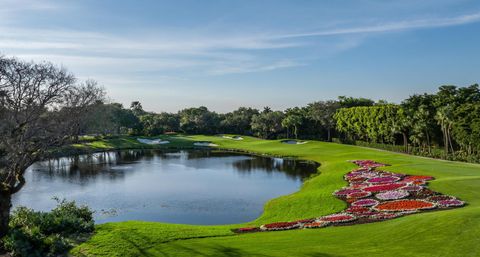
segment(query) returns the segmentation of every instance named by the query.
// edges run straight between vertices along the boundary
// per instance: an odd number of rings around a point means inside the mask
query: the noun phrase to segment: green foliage
[[[260,114],[253,116],[251,125],[252,129],[255,133],[257,135],[263,138],[272,138],[282,132],[282,122],[285,116],[283,112],[279,111],[271,111],[265,112],[265,111]]]
[[[341,108],[346,108],[364,106],[372,106],[374,105],[374,101],[370,99],[362,98],[358,98],[342,96],[339,96],[338,99],[339,100],[338,102]]]
[[[138,117],[145,114],[146,112],[144,111],[142,106],[140,102],[138,101],[133,101],[130,106],[130,110],[132,111],[134,115]]]
[[[307,109],[307,116],[322,126],[327,129],[327,141],[331,141],[331,133],[334,128],[336,124],[336,120],[334,119],[334,115],[341,105],[341,103],[336,101],[319,101],[312,103],[308,104]],[[344,101],[344,106],[347,105]],[[352,103],[348,105],[354,104]]]
[[[99,103],[92,108],[91,115],[87,119],[83,125],[84,127],[84,133],[89,134],[99,134],[103,135],[114,134],[124,134],[128,133],[133,134],[137,134],[140,130],[141,125],[139,120],[137,116],[136,117],[132,110],[124,109],[121,104],[115,103],[109,104]]]
[[[461,148],[467,155],[471,155],[473,153],[478,153],[480,150],[480,102],[473,104],[466,104],[461,106],[455,110],[455,115],[456,119],[453,125],[453,132],[454,138]]]
[[[395,139],[395,135],[404,129],[400,124],[404,124],[400,121],[404,120],[403,111],[399,106],[391,104],[386,105],[381,105],[365,107],[360,107],[342,108],[338,110],[334,116],[337,122],[337,130],[346,134],[353,139],[357,139],[374,142],[386,142],[393,143]]]
[[[153,113],[148,113],[140,116],[140,121],[142,129],[142,134],[148,136],[154,136],[162,134],[166,132],[173,132],[179,130],[179,120],[178,115],[166,113],[157,114]]]
[[[353,143],[357,140],[373,143],[398,145],[403,144],[402,152],[419,154],[423,156],[437,156],[433,149],[444,148],[443,158],[459,160],[480,160],[480,152],[477,147],[480,136],[476,132],[476,121],[480,115],[473,106],[480,102],[480,90],[478,84],[465,87],[458,87],[450,85],[441,86],[436,94],[417,94],[411,96],[398,105],[382,100],[375,102],[370,99],[341,96],[336,100],[319,101],[313,102],[304,107],[296,107],[281,111],[274,111],[268,106],[261,111],[246,107],[241,107],[234,111],[223,114],[217,114],[204,107],[184,109],[177,113],[156,113],[144,111],[139,101],[133,102],[130,109],[125,109],[119,104],[97,104],[93,113],[85,125],[84,132],[95,135],[120,134],[155,136],[168,132],[182,132],[190,134],[224,134],[253,135],[270,139],[294,136],[300,139],[319,139],[329,141],[334,137],[340,138],[342,142]]]
[[[4,247],[9,251],[16,256],[28,257],[47,256],[58,256],[65,255],[68,250],[74,246],[79,237],[86,234],[92,233],[94,229],[94,223],[90,209],[84,206],[79,207],[73,202],[62,200],[55,209],[50,212],[38,212],[24,207],[20,207],[13,211],[10,222],[10,230],[7,236],[3,240]]]
[[[286,128],[287,130],[287,137],[289,137],[289,132],[290,128],[293,128],[295,138],[298,138],[298,128],[302,123],[302,116],[298,114],[287,114],[281,123],[282,127]]]
[[[231,134],[235,134],[252,135],[253,133],[251,128],[251,124],[253,116],[259,114],[259,111],[256,109],[244,107],[241,107],[234,111],[224,114],[221,120],[222,133]]]
[[[218,132],[218,128],[220,123],[219,117],[217,113],[209,111],[206,107],[202,106],[197,108],[190,108],[184,109],[179,112],[180,120],[180,129],[184,132],[190,134],[213,134]]]

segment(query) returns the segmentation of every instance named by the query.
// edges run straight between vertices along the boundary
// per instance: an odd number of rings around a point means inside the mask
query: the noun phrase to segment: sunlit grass
[[[128,222],[110,223],[98,226],[96,235],[87,242],[74,249],[75,254],[91,256],[383,256],[480,256],[480,178],[480,165],[442,161],[346,145],[312,141],[302,145],[281,144],[280,140],[263,140],[247,137],[239,141],[215,136],[182,136],[162,138],[173,142],[169,147],[191,147],[194,141],[211,141],[223,148],[281,156],[292,156],[320,162],[319,174],[306,181],[298,192],[274,199],[266,203],[264,212],[257,220],[244,224],[217,226],[193,226],[146,222]],[[430,183],[432,190],[456,196],[469,203],[466,207],[444,211],[438,211],[412,215],[389,221],[360,225],[309,230],[302,230],[235,235],[231,232],[231,228],[277,221],[288,221],[319,216],[340,211],[346,206],[344,202],[332,196],[333,191],[345,185],[343,175],[356,166],[346,161],[355,159],[373,159],[377,161],[392,164],[387,170],[412,174],[431,175],[437,179]],[[135,148],[140,145],[135,138],[129,137],[91,142],[88,146],[98,149]]]

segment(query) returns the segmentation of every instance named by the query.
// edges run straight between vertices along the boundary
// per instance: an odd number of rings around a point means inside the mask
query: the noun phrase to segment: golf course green
[[[265,206],[263,214],[255,220],[245,224],[229,224],[218,226],[204,226],[132,221],[97,225],[95,233],[90,239],[73,249],[71,253],[76,256],[281,256],[329,257],[358,256],[380,257],[393,256],[457,256],[461,257],[480,256],[480,165],[431,159],[355,146],[315,141],[309,141],[303,144],[286,144],[279,140],[263,140],[251,137],[245,137],[241,140],[234,140],[228,137],[210,136],[161,136],[162,140],[168,140],[170,144],[154,145],[141,144],[135,137],[123,137],[94,141],[74,146],[89,150],[100,150],[138,148],[184,148],[193,147],[193,142],[206,141],[216,144],[216,148],[276,156],[287,156],[316,161],[321,164],[317,174],[306,180],[298,192],[270,200]],[[305,229],[285,231],[235,234],[231,229],[249,226],[259,226],[266,223],[297,220],[321,216],[341,211],[346,207],[346,203],[331,194],[346,185],[343,175],[357,167],[348,160],[368,159],[392,165],[381,169],[415,175],[426,175],[436,177],[429,184],[429,188],[440,193],[455,196],[467,203],[466,207],[437,211],[420,213],[386,221],[348,226],[339,226],[315,229]]]

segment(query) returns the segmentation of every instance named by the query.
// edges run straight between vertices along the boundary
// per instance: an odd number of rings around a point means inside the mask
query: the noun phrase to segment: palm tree
[[[445,154],[448,155],[449,151],[450,148],[453,153],[453,147],[451,137],[452,120],[450,117],[451,112],[449,106],[444,106],[446,107],[442,107],[438,108],[435,118],[440,126],[442,131]]]

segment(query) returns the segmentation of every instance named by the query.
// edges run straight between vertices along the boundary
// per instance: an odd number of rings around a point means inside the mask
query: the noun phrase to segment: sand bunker
[[[243,137],[237,136],[232,136],[234,137],[228,136],[222,136],[222,138],[230,139],[235,140],[243,140]]]
[[[306,141],[290,140],[285,140],[281,141],[282,143],[287,144],[304,144],[308,142]]]
[[[137,138],[137,141],[144,144],[155,145],[165,144],[169,144],[171,142],[167,141],[164,141],[160,139],[157,139],[153,140],[147,139]]]
[[[219,146],[210,142],[196,142],[192,145],[196,146],[211,147],[212,147]]]

